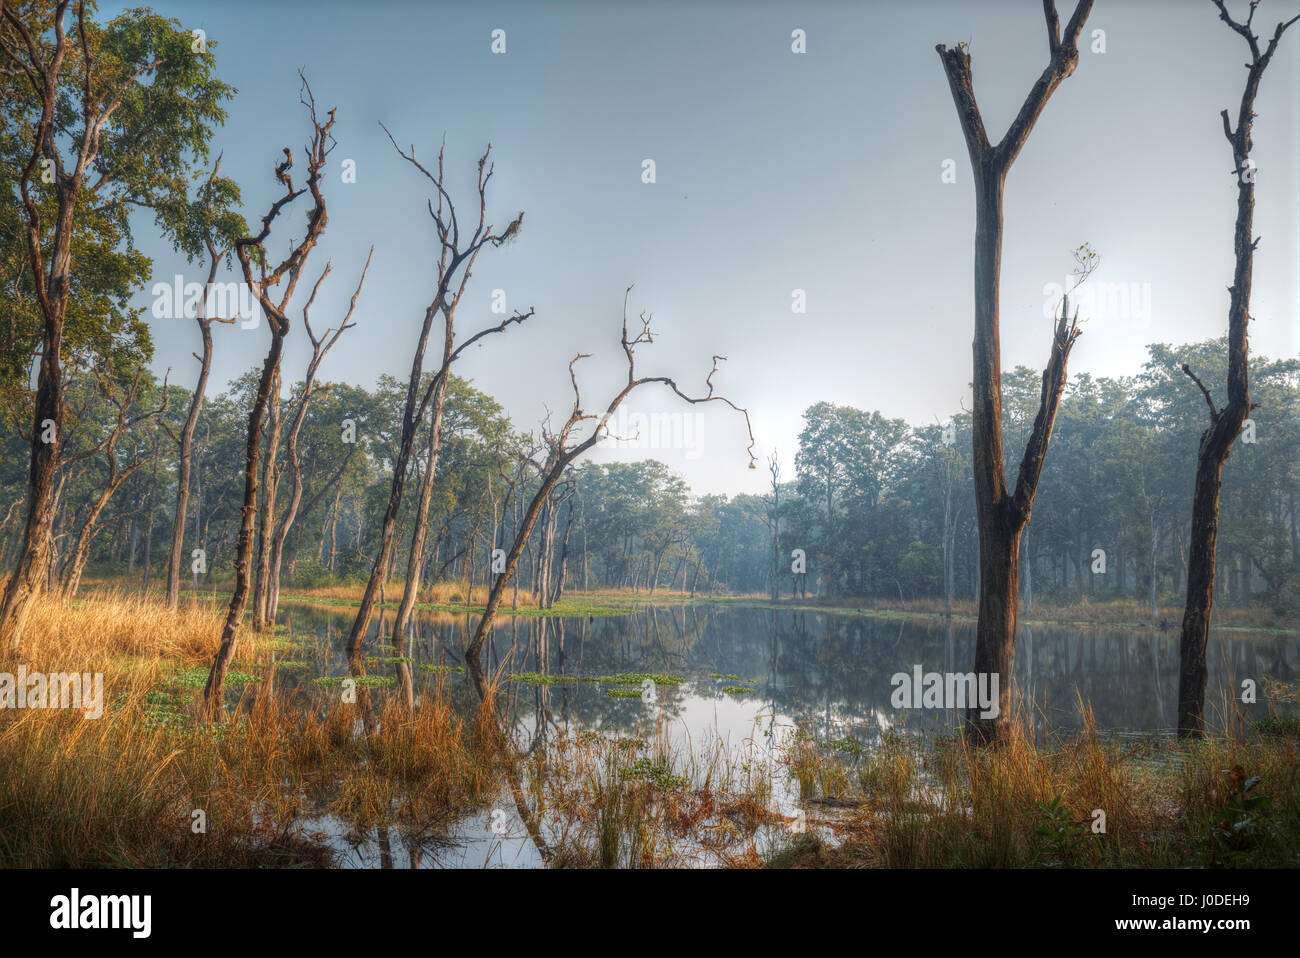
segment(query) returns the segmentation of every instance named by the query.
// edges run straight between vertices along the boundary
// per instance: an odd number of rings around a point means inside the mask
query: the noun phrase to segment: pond
[[[707,755],[733,770],[761,767],[770,780],[769,806],[784,817],[800,815],[799,788],[774,754],[797,730],[846,750],[872,749],[888,733],[930,737],[950,733],[961,719],[958,709],[900,709],[893,703],[898,673],[965,672],[974,658],[974,625],[967,623],[701,605],[658,605],[611,617],[503,617],[483,652],[484,669],[499,682],[498,713],[517,746],[526,754],[585,733],[610,732],[636,739],[663,738],[677,754]],[[1018,705],[1038,742],[1083,728],[1085,707],[1091,708],[1098,731],[1116,736],[1170,735],[1176,722],[1178,642],[1177,631],[1020,627],[1014,679]],[[358,867],[540,867],[547,843],[528,827],[505,789],[498,801],[461,821],[435,846],[405,847],[382,830],[363,837],[326,818],[315,824],[329,836],[343,864]],[[1300,663],[1300,635],[1222,630],[1210,642],[1207,720],[1214,727],[1268,715],[1270,683],[1293,681]],[[463,651],[478,616],[421,612],[415,639],[406,650],[417,689],[432,674],[446,679],[456,704],[472,711],[479,698],[463,667]],[[281,689],[350,674],[344,647],[352,610],[289,605],[282,615],[291,634],[308,644],[292,653],[306,668],[280,673]],[[367,672],[385,682],[402,668],[386,638],[393,614],[388,611],[367,642]],[[1257,703],[1238,704],[1243,680],[1256,685]],[[1273,710],[1286,715],[1292,706],[1274,701]],[[399,695],[395,686],[371,693]]]

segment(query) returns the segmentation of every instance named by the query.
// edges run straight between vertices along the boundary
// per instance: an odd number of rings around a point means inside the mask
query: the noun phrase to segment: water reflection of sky
[[[895,673],[965,671],[973,657],[974,633],[972,625],[802,613],[688,606],[651,608],[628,616],[568,619],[528,617],[502,620],[484,653],[485,666],[503,678],[511,673],[538,673],[575,679],[550,685],[504,680],[499,709],[521,748],[530,748],[542,729],[544,744],[585,729],[653,741],[657,728],[678,754],[725,755],[731,766],[764,769],[772,782],[771,808],[785,816],[798,813],[798,789],[778,760],[779,748],[798,727],[822,741],[853,738],[869,749],[890,729],[926,736],[950,731],[960,718],[953,710],[899,710],[890,703]],[[1015,679],[1020,710],[1031,713],[1035,738],[1077,730],[1082,725],[1081,702],[1092,708],[1099,731],[1121,735],[1170,732],[1176,718],[1178,638],[1174,631],[1022,627],[1017,644]],[[491,806],[457,821],[437,847],[408,848],[396,834],[358,836],[336,821],[320,819],[314,825],[329,836],[344,867],[539,867],[543,862],[506,789]],[[1207,716],[1213,726],[1238,709],[1244,719],[1295,712],[1294,704],[1270,700],[1270,682],[1294,683],[1300,663],[1300,633],[1220,632],[1210,641]],[[316,645],[291,654],[307,661],[307,669],[283,674],[280,685],[306,684],[319,674],[347,674],[343,647],[351,612],[299,607],[290,611],[291,632],[317,636]],[[427,612],[420,617],[417,638],[408,646],[418,687],[435,676],[419,666],[458,667],[473,619]],[[582,680],[622,673],[664,674],[686,680],[677,685],[655,685],[655,701],[608,695],[611,689],[637,687]],[[394,674],[393,649],[375,631],[367,648],[373,675]],[[468,708],[478,701],[463,672],[447,672],[454,700]],[[1255,705],[1236,702],[1243,679],[1253,679],[1259,692]],[[724,691],[729,686],[753,689],[748,695]]]
[[[893,675],[920,665],[925,672],[966,671],[973,657],[974,631],[970,624],[887,621],[871,617],[697,607],[662,607],[620,617],[568,619],[525,617],[502,621],[484,654],[485,664],[503,674],[536,672],[579,679],[626,673],[668,674],[689,680],[683,685],[658,687],[658,704],[678,719],[683,730],[739,741],[751,734],[756,715],[774,712],[821,735],[853,734],[868,741],[884,727],[899,726],[927,733],[949,729],[957,716],[941,710],[898,710],[892,705]],[[1017,645],[1015,680],[1022,709],[1031,705],[1039,732],[1068,731],[1081,727],[1079,697],[1091,707],[1101,731],[1168,732],[1176,722],[1178,637],[1175,631],[1021,627]],[[1247,719],[1269,714],[1269,681],[1293,683],[1300,667],[1300,633],[1219,632],[1209,642],[1207,708],[1212,722],[1221,718],[1230,698]],[[607,684],[578,682],[545,686],[505,682],[506,707],[513,722],[543,705],[556,722],[633,730],[647,721],[647,708],[639,698],[610,698]],[[315,630],[323,647],[299,682],[321,672],[347,674],[342,645],[351,617],[347,610],[293,609],[294,631]],[[440,663],[458,666],[471,620],[434,613],[422,616],[417,639],[408,650],[417,666]],[[1235,703],[1244,679],[1257,683],[1256,704]],[[449,676],[459,696],[471,693],[462,673]],[[369,652],[382,657],[393,652],[372,634]],[[737,695],[722,691],[727,685],[751,688],[753,694]],[[393,666],[377,661],[370,671],[391,675]],[[1272,706],[1285,714],[1288,704],[1273,701]]]

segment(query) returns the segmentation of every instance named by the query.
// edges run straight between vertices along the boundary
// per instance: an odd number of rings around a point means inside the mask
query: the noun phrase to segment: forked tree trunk
[[[1062,38],[1053,1],[1043,0],[1048,31],[1050,60],[1000,143],[990,144],[974,94],[969,55],[962,45],[952,51],[937,45],[969,151],[976,196],[976,229],[974,267],[975,328],[973,346],[973,465],[979,535],[979,608],[976,635],[975,671],[999,677],[998,715],[984,718],[978,705],[967,709],[966,726],[975,741],[987,745],[1003,745],[1010,735],[1010,692],[1013,675],[1017,610],[1019,536],[1029,516],[1065,380],[1067,356],[1078,334],[1067,300],[1056,328],[1051,356],[1044,375],[1039,410],[1023,456],[1014,492],[1008,489],[1003,469],[1002,405],[998,302],[1005,177],[1052,93],[1074,71],[1078,61],[1077,40],[1093,0],[1079,0]]]
[[[477,193],[480,201],[477,228],[463,245],[455,207],[443,185],[443,152],[439,152],[437,177],[416,161],[414,152],[403,153],[389,135],[398,153],[435,185],[439,196],[436,211],[432,202],[428,205],[441,245],[435,293],[424,315],[409,376],[399,447],[395,462],[388,503],[381,523],[379,549],[347,642],[350,654],[358,651],[364,638],[391,559],[398,515],[417,428],[429,404],[432,389],[445,390],[453,362],[466,347],[490,333],[503,331],[514,322],[522,322],[533,313],[520,314],[477,333],[455,348],[454,313],[468,282],[478,254],[485,245],[499,246],[515,237],[521,227],[523,212],[499,235],[486,221],[486,186],[494,170],[488,164],[490,146],[478,163]],[[433,320],[440,312],[444,318],[444,361],[422,399],[417,400],[428,339]]]
[[[303,493],[303,482],[298,443],[315,387],[315,381],[319,368],[325,357],[345,331],[355,325],[351,321],[373,254],[372,246],[358,284],[351,298],[347,312],[337,329],[329,330],[321,337],[316,336],[310,322],[310,311],[321,285],[332,269],[328,263],[314,286],[310,297],[303,311],[304,327],[312,343],[313,350],[305,375],[301,392],[287,440],[287,460],[291,478],[290,497],[284,515],[272,534],[266,600],[266,618],[273,623],[278,610],[281,567],[285,541],[296,520]],[[341,477],[356,448],[354,443],[337,475]],[[314,505],[315,498],[307,511]]]

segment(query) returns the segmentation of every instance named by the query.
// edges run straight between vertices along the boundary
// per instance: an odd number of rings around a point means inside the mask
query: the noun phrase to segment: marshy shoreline
[[[683,739],[674,710],[655,708],[625,727],[556,724],[568,702],[550,698],[587,685],[616,700],[672,695],[686,678],[670,672],[564,674],[500,664],[476,696],[460,667],[449,660],[419,665],[378,638],[346,671],[330,676],[317,659],[333,654],[311,633],[245,631],[228,684],[225,721],[206,721],[197,703],[220,623],[219,611],[199,604],[173,615],[152,598],[99,591],[70,605],[51,598],[37,606],[22,661],[51,674],[70,664],[104,674],[108,705],[101,720],[62,710],[0,710],[0,868],[335,867],[352,863],[426,865],[456,842],[498,843],[481,864],[504,863],[502,848],[531,846],[523,861],[545,867],[1006,868],[1294,867],[1300,860],[1300,763],[1296,720],[1286,714],[1233,722],[1203,741],[1180,741],[1166,734],[1115,735],[1099,729],[1081,698],[1082,729],[1066,733],[1036,731],[1031,717],[1020,715],[1013,743],[995,751],[972,747],[959,735],[919,736],[903,725],[882,728],[868,743],[804,723],[759,723],[740,751],[717,741]],[[721,702],[752,690],[750,676],[710,676]],[[1296,695],[1293,686],[1270,688],[1274,700]]]

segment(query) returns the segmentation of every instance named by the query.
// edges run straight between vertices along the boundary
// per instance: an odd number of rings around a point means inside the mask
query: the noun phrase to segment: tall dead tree
[[[303,309],[303,324],[313,348],[295,409],[287,440],[287,465],[290,475],[290,496],[285,513],[276,527],[271,542],[266,608],[263,614],[267,621],[273,622],[278,609],[282,558],[285,541],[296,520],[303,494],[303,481],[298,446],[299,438],[311,400],[316,389],[316,376],[326,356],[344,332],[356,325],[351,320],[366,277],[373,253],[372,245],[356,288],[350,300],[346,314],[338,327],[328,329],[318,338],[311,325],[309,313],[321,284],[332,269],[329,263],[313,288],[309,299]]]
[[[743,415],[750,440],[747,450],[750,457],[749,469],[757,468],[753,450],[755,442],[747,410],[723,396],[715,395],[712,380],[722,356],[714,356],[712,369],[705,380],[707,391],[704,396],[693,397],[683,392],[674,379],[664,376],[636,376],[635,351],[639,345],[653,343],[649,315],[640,314],[642,329],[629,339],[627,316],[627,298],[631,290],[630,286],[625,294],[621,342],[627,365],[627,380],[602,412],[584,413],[574,365],[591,354],[578,353],[569,363],[569,372],[574,395],[574,404],[569,417],[557,433],[552,434],[543,429],[546,457],[539,467],[540,483],[516,529],[514,539],[505,559],[503,570],[492,583],[486,606],[466,651],[467,666],[476,679],[481,677],[480,654],[482,646],[494,623],[507,587],[516,577],[518,564],[540,514],[570,464],[597,444],[608,431],[609,420],[627,397],[640,386],[656,383],[664,385],[680,398],[692,405],[720,401]],[[574,434],[584,423],[596,423],[590,434],[578,441]]]
[[[975,672],[1000,675],[999,711],[995,718],[981,718],[979,708],[968,709],[965,723],[975,740],[987,744],[1002,744],[1010,732],[1010,697],[1017,613],[1019,539],[1030,512],[1065,381],[1067,360],[1079,329],[1066,310],[1056,324],[1050,357],[1043,379],[1039,410],[1022,459],[1014,492],[1008,488],[1003,466],[1001,367],[999,333],[999,291],[1005,178],[1052,93],[1077,68],[1079,36],[1094,0],[1080,0],[1062,35],[1054,0],[1043,0],[1050,59],[1000,143],[990,144],[974,93],[970,57],[963,44],[950,51],[941,43],[936,48],[944,67],[968,149],[976,193],[976,230],[974,264],[975,326],[973,345],[973,467],[979,532],[980,576]]]
[[[1186,363],[1181,368],[1203,392],[1211,420],[1199,443],[1187,564],[1187,591],[1180,643],[1178,730],[1179,737],[1202,737],[1204,733],[1204,700],[1208,674],[1206,656],[1212,613],[1222,469],[1250,411],[1248,326],[1254,252],[1259,240],[1252,237],[1256,169],[1250,158],[1255,101],[1261,79],[1286,29],[1300,18],[1278,23],[1265,49],[1260,48],[1259,37],[1252,32],[1252,20],[1260,0],[1252,0],[1245,23],[1232,19],[1222,0],[1213,0],[1222,20],[1246,40],[1251,55],[1234,131],[1227,108],[1221,112],[1223,131],[1232,149],[1237,190],[1237,209],[1234,232],[1235,269],[1229,299],[1227,402],[1223,409],[1217,409],[1210,391]]]
[[[451,366],[468,347],[488,335],[498,333],[533,316],[533,309],[514,315],[469,337],[459,346],[455,345],[454,318],[478,255],[485,246],[499,247],[519,234],[523,217],[522,211],[498,234],[486,218],[486,190],[495,168],[489,164],[490,145],[478,162],[477,192],[479,201],[478,222],[472,233],[463,238],[456,209],[444,185],[444,148],[439,152],[436,176],[417,160],[413,146],[404,153],[388,133],[398,154],[416,168],[433,186],[437,196],[436,210],[432,200],[427,203],[440,246],[435,293],[424,315],[411,366],[398,450],[393,466],[390,495],[380,529],[379,550],[348,639],[348,649],[355,653],[364,639],[392,560],[396,525],[417,430],[427,411],[432,409],[430,455],[427,467],[430,482],[436,469],[444,399]],[[424,358],[433,322],[440,314],[444,322],[444,340],[441,364],[420,397],[420,386],[424,372]],[[420,564],[418,554],[408,568],[403,605],[413,605]],[[413,554],[423,546],[428,503],[424,503],[423,518],[418,517],[413,536]]]
[[[269,207],[257,235],[241,237],[234,246],[245,281],[254,292],[272,334],[248,423],[241,522],[236,543],[235,581],[220,644],[204,689],[205,706],[210,715],[220,711],[224,679],[234,652],[249,594],[262,436],[268,403],[280,368],[284,340],[290,329],[287,309],[307,259],[327,225],[327,210],[321,187],[322,175],[334,142],[330,132],[335,122],[335,110],[331,109],[325,122],[319,118],[309,85],[300,72],[302,82],[300,102],[306,107],[313,130],[307,149],[307,186],[295,189],[290,168],[292,164],[291,153],[276,169],[276,177],[284,186],[284,194]],[[296,243],[291,242],[287,256],[276,266],[269,270],[265,246],[275,220],[286,207],[308,192],[313,203],[307,217],[305,238]],[[283,291],[277,301],[272,294],[283,284]]]

